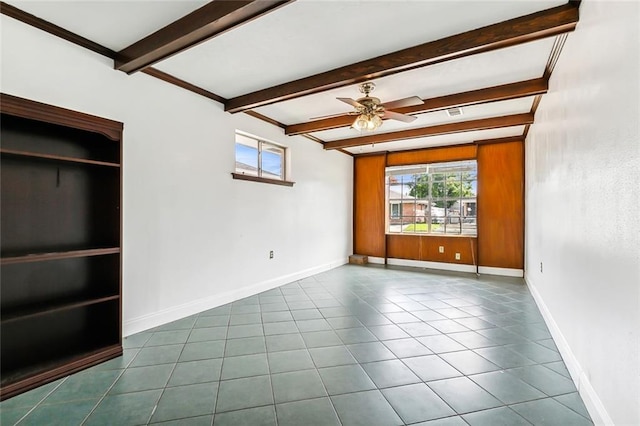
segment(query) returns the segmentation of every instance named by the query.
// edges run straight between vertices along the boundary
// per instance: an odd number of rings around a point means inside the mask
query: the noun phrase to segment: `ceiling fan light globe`
[[[382,120],[379,115],[375,114],[371,114],[369,118],[368,125],[368,130],[372,131],[376,129],[382,125]]]
[[[369,122],[366,115],[362,114],[364,115],[359,115],[355,120],[352,126],[355,130],[362,131],[368,129]]]

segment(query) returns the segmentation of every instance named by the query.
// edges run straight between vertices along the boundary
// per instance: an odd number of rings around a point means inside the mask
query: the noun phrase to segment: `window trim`
[[[389,166],[385,167],[385,235],[398,236],[406,235],[411,236],[438,237],[447,237],[477,238],[478,234],[478,219],[477,204],[479,196],[477,192],[478,172],[477,159],[476,158],[465,159],[446,161],[436,161],[428,163],[408,164],[400,166]],[[474,201],[476,205],[475,216],[475,234],[468,234],[461,228],[460,233],[437,232],[429,231],[422,232],[401,230],[396,232],[390,230],[393,221],[405,218],[404,214],[397,216],[393,216],[393,211],[392,204],[397,203],[403,204],[405,200],[409,202],[413,201],[414,212],[418,203],[422,200],[427,202],[429,206],[429,211],[425,216],[425,222],[430,230],[432,224],[440,222],[433,222],[432,208],[436,202],[449,202],[447,201],[459,202],[463,205],[470,201]],[[466,162],[475,162],[475,179],[465,179],[460,175],[460,182],[476,182],[475,196],[460,196],[455,198],[451,198],[446,195],[432,198],[432,185],[434,182],[431,167],[435,168],[439,165],[445,165]],[[391,186],[389,182],[389,177],[401,173],[393,173],[397,170],[406,170],[405,174],[410,174],[427,173],[429,176],[429,189],[427,198],[418,198],[410,197],[406,199],[402,196],[395,198],[390,197]],[[458,216],[453,216],[446,214],[446,209],[443,217],[437,216],[445,221],[452,219],[457,219],[461,227],[463,223],[463,215],[462,211]],[[415,216],[413,222],[414,226],[418,223]],[[446,175],[448,172],[444,171],[436,174],[442,174]],[[404,227],[405,223],[401,221],[401,226]],[[441,182],[446,183],[446,178]]]
[[[256,136],[236,129],[235,134],[235,145],[238,145],[237,136],[251,139],[256,142],[257,148],[257,167],[256,174],[246,174],[235,168],[231,174],[233,179],[257,182],[291,187],[296,183],[288,180],[289,170],[288,171],[289,160],[288,162],[289,151],[288,147]],[[263,151],[265,146],[272,147],[281,150],[281,171],[280,178],[267,177],[263,176],[264,171],[262,165]],[[235,157],[236,165],[238,161]]]

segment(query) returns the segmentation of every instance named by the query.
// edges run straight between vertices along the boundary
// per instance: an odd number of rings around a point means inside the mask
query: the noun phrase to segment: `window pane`
[[[235,169],[237,173],[252,175],[258,175],[258,144],[255,140],[243,137],[241,143],[239,140],[239,135],[237,135],[235,147],[235,154],[236,162]]]
[[[267,178],[278,179],[283,179],[284,150],[281,148],[263,142],[262,147],[262,176]]]

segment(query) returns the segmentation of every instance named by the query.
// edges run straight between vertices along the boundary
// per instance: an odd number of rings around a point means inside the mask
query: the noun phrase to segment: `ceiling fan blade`
[[[423,100],[417,96],[414,96],[388,102],[381,105],[387,110],[394,109],[404,107],[420,105],[424,104]]]
[[[384,113],[384,117],[387,118],[396,120],[408,123],[413,121],[417,119],[417,117],[398,113],[391,111],[386,110]]]
[[[363,105],[353,99],[349,98],[342,98],[338,97],[337,99],[352,106],[356,108],[361,107],[363,107]]]

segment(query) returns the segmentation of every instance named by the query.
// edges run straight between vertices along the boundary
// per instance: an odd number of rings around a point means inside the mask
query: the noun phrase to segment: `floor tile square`
[[[262,336],[264,334],[262,324],[252,324],[248,325],[239,325],[229,326],[228,331],[227,338],[230,339],[241,338]]]
[[[222,358],[224,354],[225,341],[206,341],[204,342],[188,343],[185,345],[179,358],[179,362],[188,361],[218,358]]]
[[[327,318],[327,321],[331,326],[334,330],[353,328],[364,328],[363,324],[354,316],[344,316],[340,317],[335,317]]]
[[[302,337],[300,334],[285,334],[283,335],[275,335],[266,337],[266,343],[268,352],[285,351],[297,349],[305,349],[306,346]]]
[[[373,326],[369,326],[368,329],[380,340],[388,340],[404,338],[410,337],[406,332],[396,325],[391,325]]]
[[[565,377],[569,379],[571,379],[571,375],[563,361],[557,361],[555,362],[547,363],[543,364],[544,366]]]
[[[235,304],[238,302],[234,302],[234,305],[232,306],[231,313],[232,315],[241,314],[259,313],[261,312],[261,308],[258,303],[254,304]]]
[[[512,409],[533,424],[538,425],[552,425],[575,426],[591,426],[594,424],[589,420],[551,398],[544,399],[517,404],[510,407]]]
[[[440,354],[439,356],[459,371],[466,375],[481,373],[498,370],[500,369],[500,367],[488,361],[484,358],[472,351],[468,350],[466,351],[460,351]]]
[[[320,398],[279,404],[276,405],[279,426],[340,426],[341,424],[338,419],[332,404],[328,398]]]
[[[445,320],[448,319],[444,316],[430,309],[425,308],[425,310],[421,310],[419,311],[413,312],[413,315],[419,319],[426,322],[427,321]],[[423,304],[424,306],[424,303],[420,303]]]
[[[554,351],[536,343],[530,342],[522,343],[504,346],[507,348],[539,363],[553,362],[562,360],[561,355]]]
[[[155,328],[154,331],[163,331],[184,330],[189,330],[193,328],[197,319],[197,316],[191,316],[189,317],[183,318],[163,325]]]
[[[396,359],[395,355],[380,342],[371,342],[367,343],[363,343],[348,345],[346,346],[356,359],[361,363],[393,359]]]
[[[421,382],[421,379],[417,376],[404,364],[399,360],[393,360],[381,361],[363,364],[362,366],[367,374],[374,382],[379,389],[388,387],[404,385]]]
[[[231,314],[229,324],[231,326],[237,325],[258,324],[262,322],[261,313],[250,313],[248,314]]]
[[[176,364],[167,386],[175,386],[188,385],[216,381],[220,380],[220,375],[222,363],[222,359],[211,359],[205,360],[183,362]]]
[[[581,415],[587,418],[590,418],[589,414],[578,392],[573,393],[567,394],[554,397],[555,400],[559,402]]]
[[[487,410],[479,411],[463,415],[464,420],[471,426],[530,426],[530,423],[518,414],[507,407],[500,407]]]
[[[307,320],[312,319],[321,319],[324,317],[318,309],[303,309],[299,310],[292,311],[293,318],[297,321]]]
[[[309,352],[317,368],[352,364],[356,364],[357,362],[348,349],[344,346],[340,345],[341,346],[326,347],[309,349]]]
[[[346,317],[352,315],[348,308],[343,306],[338,307],[323,307],[318,309],[322,313],[323,317],[327,319],[332,318]]]
[[[352,393],[344,395],[332,396],[331,399],[341,421],[344,426],[385,426],[402,425],[403,421],[398,416],[380,392],[376,390],[371,391]]]
[[[475,352],[481,356],[504,369],[535,364],[535,362],[502,346],[494,347],[476,349]]]
[[[0,402],[0,412],[11,409],[14,409],[24,407],[32,408],[38,404],[63,382],[63,378],[59,380],[55,381],[33,389],[21,394]]]
[[[130,365],[132,367],[137,367],[164,364],[176,363],[183,349],[184,345],[179,345],[153,346],[140,349],[140,350]]]
[[[259,407],[215,414],[213,426],[276,426],[276,414],[273,406],[262,406],[264,407]]]
[[[216,409],[216,413],[268,405],[274,404],[271,384],[269,376],[260,376],[254,377],[224,381],[220,382]]]
[[[359,327],[357,328],[349,328],[336,330],[336,332],[342,341],[346,344],[350,344],[368,342],[372,342],[377,341],[377,338],[367,329],[363,327]]]
[[[569,393],[576,392],[575,384],[567,378],[541,365],[528,366],[505,370],[508,373],[514,375],[527,383],[543,392],[549,396],[554,396]]]
[[[287,302],[289,309],[292,311],[304,309],[315,309],[316,307],[314,303],[305,296],[303,300],[289,301],[288,299]]]
[[[356,315],[360,322],[366,326],[385,325],[394,323],[383,314],[371,313],[373,314],[360,314]]]
[[[201,416],[185,418],[174,420],[165,421],[163,422],[151,423],[151,425],[158,426],[211,426],[213,419],[213,415],[204,415],[206,416]]]
[[[403,420],[407,423],[413,423],[451,416],[456,414],[447,404],[428,387],[424,383],[416,384],[391,388],[382,390],[383,394]]]
[[[160,389],[165,387],[174,368],[174,364],[162,364],[164,365],[130,368],[126,369],[108,393],[113,394],[136,392],[145,390]]]
[[[464,332],[452,333],[448,334],[448,336],[470,349],[474,349],[486,347],[497,346],[498,344],[491,340],[476,332],[472,331]]]
[[[462,373],[461,373],[436,355],[428,355],[419,357],[405,358],[401,360],[416,374],[424,381],[438,380],[443,379],[462,376]]]
[[[211,316],[201,316],[197,319],[195,323],[194,328],[200,328],[221,327],[227,327],[229,324],[229,315],[219,316]]]
[[[301,332],[307,332],[328,330],[332,329],[329,323],[324,319],[313,319],[307,320],[296,321],[296,325]]]
[[[205,328],[196,328],[192,330],[189,336],[188,341],[190,343],[206,341],[223,340],[227,338],[227,327],[209,327]]]
[[[375,389],[375,385],[359,365],[348,365],[341,366],[322,368],[318,371],[330,396],[344,393],[355,392],[372,389]]]
[[[262,322],[266,324],[267,323],[271,323],[287,321],[293,321],[294,317],[293,319],[291,312],[287,311],[280,311],[276,312],[262,312]]]
[[[158,401],[162,394],[162,390],[153,390],[149,391],[137,392],[119,395],[107,395],[97,406],[88,418],[84,424],[88,426],[99,425],[135,425],[146,424],[149,420]]]
[[[522,381],[513,375],[500,371],[487,373],[470,376],[472,380],[496,397],[506,404],[512,404],[547,397],[544,393]]]
[[[226,341],[225,353],[225,357],[231,357],[235,356],[257,354],[266,352],[265,338],[262,335],[257,337],[253,337],[234,339],[230,339]]]
[[[142,348],[145,344],[151,337],[153,333],[148,331],[137,333],[137,334],[125,337],[122,340],[123,348],[125,349],[138,348]]]
[[[199,317],[208,316],[226,316],[230,315],[231,311],[231,304],[226,304],[221,306],[204,311],[199,314]]]
[[[315,366],[307,350],[302,349],[300,350],[273,352],[268,354],[269,367],[271,374],[315,368]]]
[[[267,336],[281,334],[295,334],[300,333],[294,321],[286,321],[282,322],[267,323],[263,324],[264,330],[264,335]]]
[[[277,374],[273,374],[271,378],[276,403],[281,403],[327,396],[327,393],[318,373],[315,369],[311,370],[297,371]]]
[[[411,338],[405,338],[407,339],[390,340],[384,341],[383,344],[388,348],[399,358],[413,357],[432,354],[432,351],[427,348],[415,339]]]
[[[501,402],[472,381],[466,377],[460,377],[449,379],[430,382],[427,385],[442,398],[450,406],[459,414],[497,407],[503,405]]]
[[[189,336],[190,332],[189,330],[178,330],[176,331],[166,331],[154,332],[153,334],[145,344],[145,347],[152,346],[156,346],[178,344],[185,344]]]
[[[310,348],[323,347],[330,346],[334,346],[342,344],[342,342],[338,335],[334,331],[331,330],[327,331],[319,331],[315,332],[301,333],[307,347]]]
[[[44,399],[43,404],[53,404],[83,399],[101,398],[121,374],[121,370],[113,370],[99,371],[85,370],[68,377]]]
[[[38,406],[25,417],[20,423],[20,425],[29,426],[39,426],[43,425],[52,426],[64,426],[72,424],[80,424],[96,405],[100,399],[85,399],[83,400],[69,401],[62,403],[50,405],[46,404],[42,404]]]
[[[262,304],[261,307],[261,313],[274,312],[289,311],[289,306],[284,302],[280,303],[276,303]]]
[[[164,421],[196,416],[212,414],[214,410],[218,388],[218,382],[210,383],[198,384],[168,388],[164,392],[151,419],[153,422]]]
[[[428,324],[430,326],[442,333],[448,333],[465,332],[470,330],[461,324],[453,320],[449,319],[445,319],[443,320],[429,321]]]
[[[464,350],[468,349],[467,348],[449,337],[445,335],[435,335],[431,336],[420,337],[416,339],[428,348],[435,353],[443,353]]]
[[[254,355],[249,355],[225,358],[223,359],[221,380],[226,380],[238,378],[269,374],[269,369],[266,354],[258,354]]]
[[[469,329],[474,331],[479,330],[493,328],[497,327],[491,323],[475,317],[466,317],[464,318],[459,318],[454,320],[458,323],[461,324]]]
[[[420,322],[420,319],[411,314],[407,312],[400,312],[396,313],[388,313],[384,315],[389,320],[396,324],[416,322]]]
[[[437,335],[441,334],[440,332],[426,323],[421,322],[417,323],[407,323],[399,324],[398,326],[411,336],[414,337],[420,337],[433,335]]]

